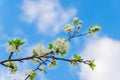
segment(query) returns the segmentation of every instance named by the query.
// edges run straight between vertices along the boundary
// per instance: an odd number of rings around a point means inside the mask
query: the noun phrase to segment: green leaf
[[[23,45],[27,42],[20,42],[20,45]]]
[[[7,63],[7,66],[10,67],[10,73],[12,74],[18,71],[18,68],[16,64],[10,61],[10,62]]]
[[[66,51],[62,51],[64,52],[60,52],[61,56],[64,56],[66,53]]]
[[[88,65],[89,65],[89,66],[93,71],[96,65],[94,64],[94,60],[91,60]]]
[[[14,45],[14,40],[13,39],[9,41],[8,42],[9,45]]]
[[[76,60],[81,60],[82,59],[80,55],[74,54],[73,58]]]
[[[78,66],[78,62],[76,61],[72,61],[69,63],[73,66]]]
[[[73,24],[78,25],[79,21],[80,20],[76,17],[74,17],[72,21]]]
[[[53,60],[48,66],[52,68],[53,67],[57,66],[57,64],[56,60]]]
[[[56,60],[53,60],[52,62],[53,66],[57,66]]]
[[[37,75],[35,71],[33,71],[33,72],[30,76],[30,80],[34,80],[36,76]]]
[[[13,62],[9,61],[7,64],[7,66],[10,66],[8,67],[13,68]]]
[[[48,49],[52,49],[53,47],[53,45],[52,44],[48,44],[49,48],[48,46]]]
[[[14,40],[12,39],[8,41],[9,46],[10,45],[14,45],[18,47],[25,44],[26,43],[22,41],[18,38],[17,38]]]

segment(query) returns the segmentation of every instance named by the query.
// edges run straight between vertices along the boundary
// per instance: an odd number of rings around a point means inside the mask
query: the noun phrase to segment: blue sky
[[[0,29],[1,35],[0,33],[1,38],[0,39],[1,49],[0,53],[2,53],[0,57],[0,61],[6,58],[9,54],[8,52],[7,54],[5,47],[6,47],[6,43],[9,39],[19,37],[27,41],[27,44],[23,47],[25,51],[26,52],[30,52],[29,49],[37,44],[44,44],[47,48],[47,44],[54,41],[57,37],[67,37],[67,35],[63,30],[64,25],[68,23],[71,23],[73,17],[77,16],[78,17],[83,21],[83,28],[80,32],[86,32],[89,27],[89,26],[98,24],[101,25],[101,31],[96,35],[94,35],[98,37],[95,39],[103,39],[101,38],[106,37],[109,39],[114,40],[119,42],[120,40],[120,32],[119,34],[120,29],[119,24],[120,26],[120,21],[119,23],[120,17],[120,0],[45,0],[47,1],[41,0],[11,0],[13,1],[7,0],[0,0]],[[52,69],[48,70],[46,75],[45,73],[44,77],[48,80],[69,80],[89,80],[87,79],[80,79],[78,74],[81,69],[81,67],[73,68],[70,67],[68,63],[64,62],[59,62],[59,66],[54,69]],[[78,38],[71,41],[71,46],[69,52],[65,57],[71,57],[73,53],[78,53],[83,52],[84,54],[84,47],[86,51],[86,40],[88,44],[89,42],[90,41],[85,39],[88,38],[92,39],[93,37],[92,38],[87,36],[88,37]],[[39,80],[39,77],[37,77],[36,80]],[[4,73],[1,72],[2,77]],[[29,55],[29,53],[25,54],[25,55]],[[21,57],[23,53],[24,54],[24,52],[20,55]]]

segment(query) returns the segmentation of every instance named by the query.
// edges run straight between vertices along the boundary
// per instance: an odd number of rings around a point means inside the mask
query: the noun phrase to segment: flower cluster
[[[7,47],[8,52],[9,52],[12,53],[10,52],[20,53],[21,52],[20,47],[21,46],[25,44],[26,43],[22,41],[18,38],[14,39],[16,40],[11,39],[13,40],[8,41],[8,49]]]
[[[91,26],[89,30],[88,31],[90,35],[92,35],[97,32],[101,29],[99,25],[95,25],[97,26]]]
[[[19,53],[22,51],[18,48],[17,50],[15,45],[8,45],[8,49],[7,47],[8,52],[12,52]]]
[[[82,21],[77,18],[77,17],[75,17],[73,18],[72,23],[73,23],[73,25],[70,24],[67,24],[64,26],[64,30],[65,32],[69,33],[74,31],[77,30],[77,31],[80,31],[81,28],[82,26]],[[75,25],[73,26],[73,25]]]
[[[16,64],[10,61],[11,62],[7,62],[6,64],[9,68],[10,66],[10,73],[13,74],[18,71],[18,68]]]
[[[74,30],[74,26],[70,25],[71,24],[66,24],[64,28],[64,31],[68,33],[71,32],[75,31]]]
[[[63,53],[63,55],[68,51],[69,45],[68,41],[64,39],[60,38],[58,38],[58,39],[54,41],[53,46],[54,51],[57,53]]]
[[[48,53],[48,50],[42,45],[38,45],[33,49],[32,53],[37,55],[40,56],[44,55],[44,54]]]

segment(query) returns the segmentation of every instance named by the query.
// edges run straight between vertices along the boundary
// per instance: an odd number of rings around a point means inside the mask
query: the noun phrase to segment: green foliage
[[[73,24],[78,25],[79,21],[80,20],[76,17],[74,17],[72,21]]]
[[[48,49],[52,49],[53,47],[53,45],[52,44],[48,44],[49,48],[48,46]]]
[[[94,69],[96,65],[94,64],[94,60],[89,61],[89,64],[88,64],[91,69],[94,70]]]
[[[64,56],[66,53],[66,51],[64,51],[59,53],[61,54],[59,55]]]
[[[80,55],[74,54],[73,59],[76,60],[81,60],[82,59]]]
[[[14,63],[10,61],[7,63],[8,68],[9,66],[10,68],[10,73],[14,73],[18,71],[17,65]]]
[[[22,39],[17,38],[14,40],[12,39],[8,41],[9,45],[13,45],[20,46],[25,44],[26,43],[20,40]]]
[[[30,76],[30,80],[34,80],[36,76],[37,75],[35,71],[34,70]]]
[[[76,54],[74,54],[72,60],[74,61],[70,61],[70,64],[73,66],[78,66],[78,61],[82,60],[81,56]]]
[[[33,48],[32,52],[34,55],[37,54],[36,50],[34,49]]]
[[[94,26],[92,26],[88,29],[88,33],[91,35],[92,35],[100,30],[100,26],[98,25]]]
[[[78,66],[78,62],[76,61],[70,61],[70,64],[73,66]]]
[[[50,68],[57,66],[57,63],[55,59],[48,65]]]

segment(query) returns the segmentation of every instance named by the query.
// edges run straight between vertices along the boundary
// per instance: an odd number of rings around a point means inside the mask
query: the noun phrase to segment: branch
[[[90,33],[86,33],[75,35],[78,33],[74,32],[74,34],[67,39],[69,41],[73,38],[83,36],[88,35]]]
[[[75,61],[73,62],[78,62],[86,64],[90,64],[89,63],[90,60],[82,60],[84,59],[78,60],[72,59],[60,58],[53,56],[47,56],[44,58],[50,58],[58,60],[66,61],[70,62]]]
[[[13,52],[11,52],[8,58],[8,60],[10,60],[13,54]]]
[[[40,63],[39,64],[33,71],[35,71],[39,70],[39,68],[42,64],[46,63],[47,59],[46,60]],[[26,80],[31,76],[29,75],[24,79]]]
[[[28,57],[22,58],[13,59],[9,59],[1,61],[0,60],[0,64],[1,64],[11,61],[18,61],[22,62],[26,60],[29,60],[34,58],[38,58],[39,59],[48,55],[53,54],[53,51],[49,52],[51,53],[47,53],[42,56],[37,56],[33,55]],[[11,53],[11,55],[9,56],[12,56],[13,53]],[[10,58],[11,58],[11,57],[10,57]]]

